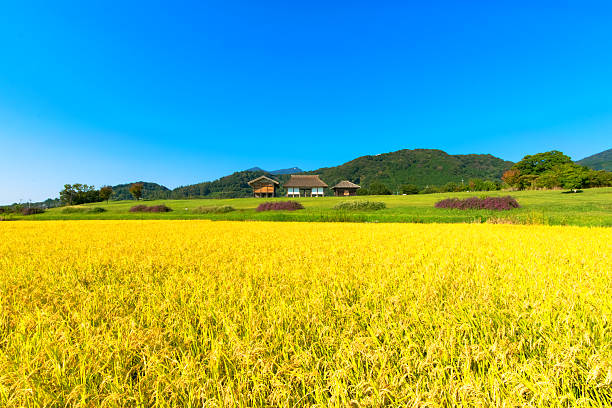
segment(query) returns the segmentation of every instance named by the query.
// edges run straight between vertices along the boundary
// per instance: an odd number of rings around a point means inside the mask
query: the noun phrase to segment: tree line
[[[111,186],[104,186],[97,190],[94,185],[90,185],[77,183],[75,184],[65,184],[63,189],[60,193],[60,201],[65,205],[76,205],[96,202],[109,201],[113,195],[113,190]],[[143,190],[143,183],[133,183],[129,188],[130,193],[135,200],[139,200],[142,198]]]
[[[584,188],[612,186],[612,172],[601,170],[594,170],[573,162],[570,157],[559,151],[550,151],[533,155],[528,155],[503,174],[502,179],[507,185],[518,190],[533,189],[562,189],[575,190]]]

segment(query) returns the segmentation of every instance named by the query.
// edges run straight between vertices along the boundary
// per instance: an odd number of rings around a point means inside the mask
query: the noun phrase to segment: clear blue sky
[[[0,203],[56,197],[64,183],[111,184],[143,180],[174,187],[216,178],[252,166],[272,169],[296,166],[307,169],[339,164],[359,156],[409,148],[439,148],[451,153],[489,153],[514,161],[535,152],[558,149],[577,159],[612,147],[612,4],[608,1],[457,1],[449,2],[237,1],[225,0],[184,2],[111,2],[107,1],[49,2],[4,2],[0,18]]]

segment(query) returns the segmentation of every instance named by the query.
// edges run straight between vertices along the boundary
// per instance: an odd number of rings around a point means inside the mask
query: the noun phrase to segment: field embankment
[[[27,216],[4,216],[8,219],[57,220],[94,219],[200,219],[245,221],[252,220],[266,221],[339,222],[391,222],[436,223],[482,222],[528,224],[593,226],[612,226],[612,188],[592,188],[576,194],[565,194],[560,191],[507,191],[452,193],[398,196],[333,197],[292,199],[300,202],[306,209],[297,211],[277,211],[257,212],[256,208],[264,201],[286,201],[288,198],[258,199],[252,198],[230,199],[207,199],[136,201],[121,201],[106,203],[96,203],[80,206],[84,211],[66,210],[62,208],[51,209],[42,214]],[[510,211],[464,210],[434,208],[435,202],[447,198],[465,198],[475,196],[505,196],[509,194],[516,198],[521,207]],[[352,200],[369,200],[385,203],[386,209],[374,211],[351,211],[333,209],[338,204]],[[130,212],[130,208],[138,204],[153,206],[166,205],[171,208],[172,212],[154,213]],[[230,207],[236,211],[229,212],[201,211],[213,207]],[[86,209],[103,208],[104,212],[91,212]]]
[[[612,229],[600,228],[499,225],[455,225],[146,221],[13,222],[0,223],[0,406],[30,406],[333,406],[610,406],[612,402],[612,333],[609,326],[612,313]]]

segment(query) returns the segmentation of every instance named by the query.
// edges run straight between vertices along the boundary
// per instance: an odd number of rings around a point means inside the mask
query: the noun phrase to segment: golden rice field
[[[470,224],[360,224],[177,221],[18,221],[0,223],[0,407],[84,406],[121,407],[321,406],[496,407],[607,407],[612,405],[612,229],[596,228]]]

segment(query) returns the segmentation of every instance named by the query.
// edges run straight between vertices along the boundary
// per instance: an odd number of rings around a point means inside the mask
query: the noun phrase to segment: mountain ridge
[[[612,171],[612,148],[607,150],[603,151],[584,158],[580,160],[576,161],[576,163],[596,170],[603,170]]]
[[[256,166],[257,167],[253,167],[246,170],[244,171],[262,171],[262,172],[274,175],[292,174],[305,172],[303,170],[298,167],[294,167],[276,170],[271,171],[267,171],[261,168]]]

